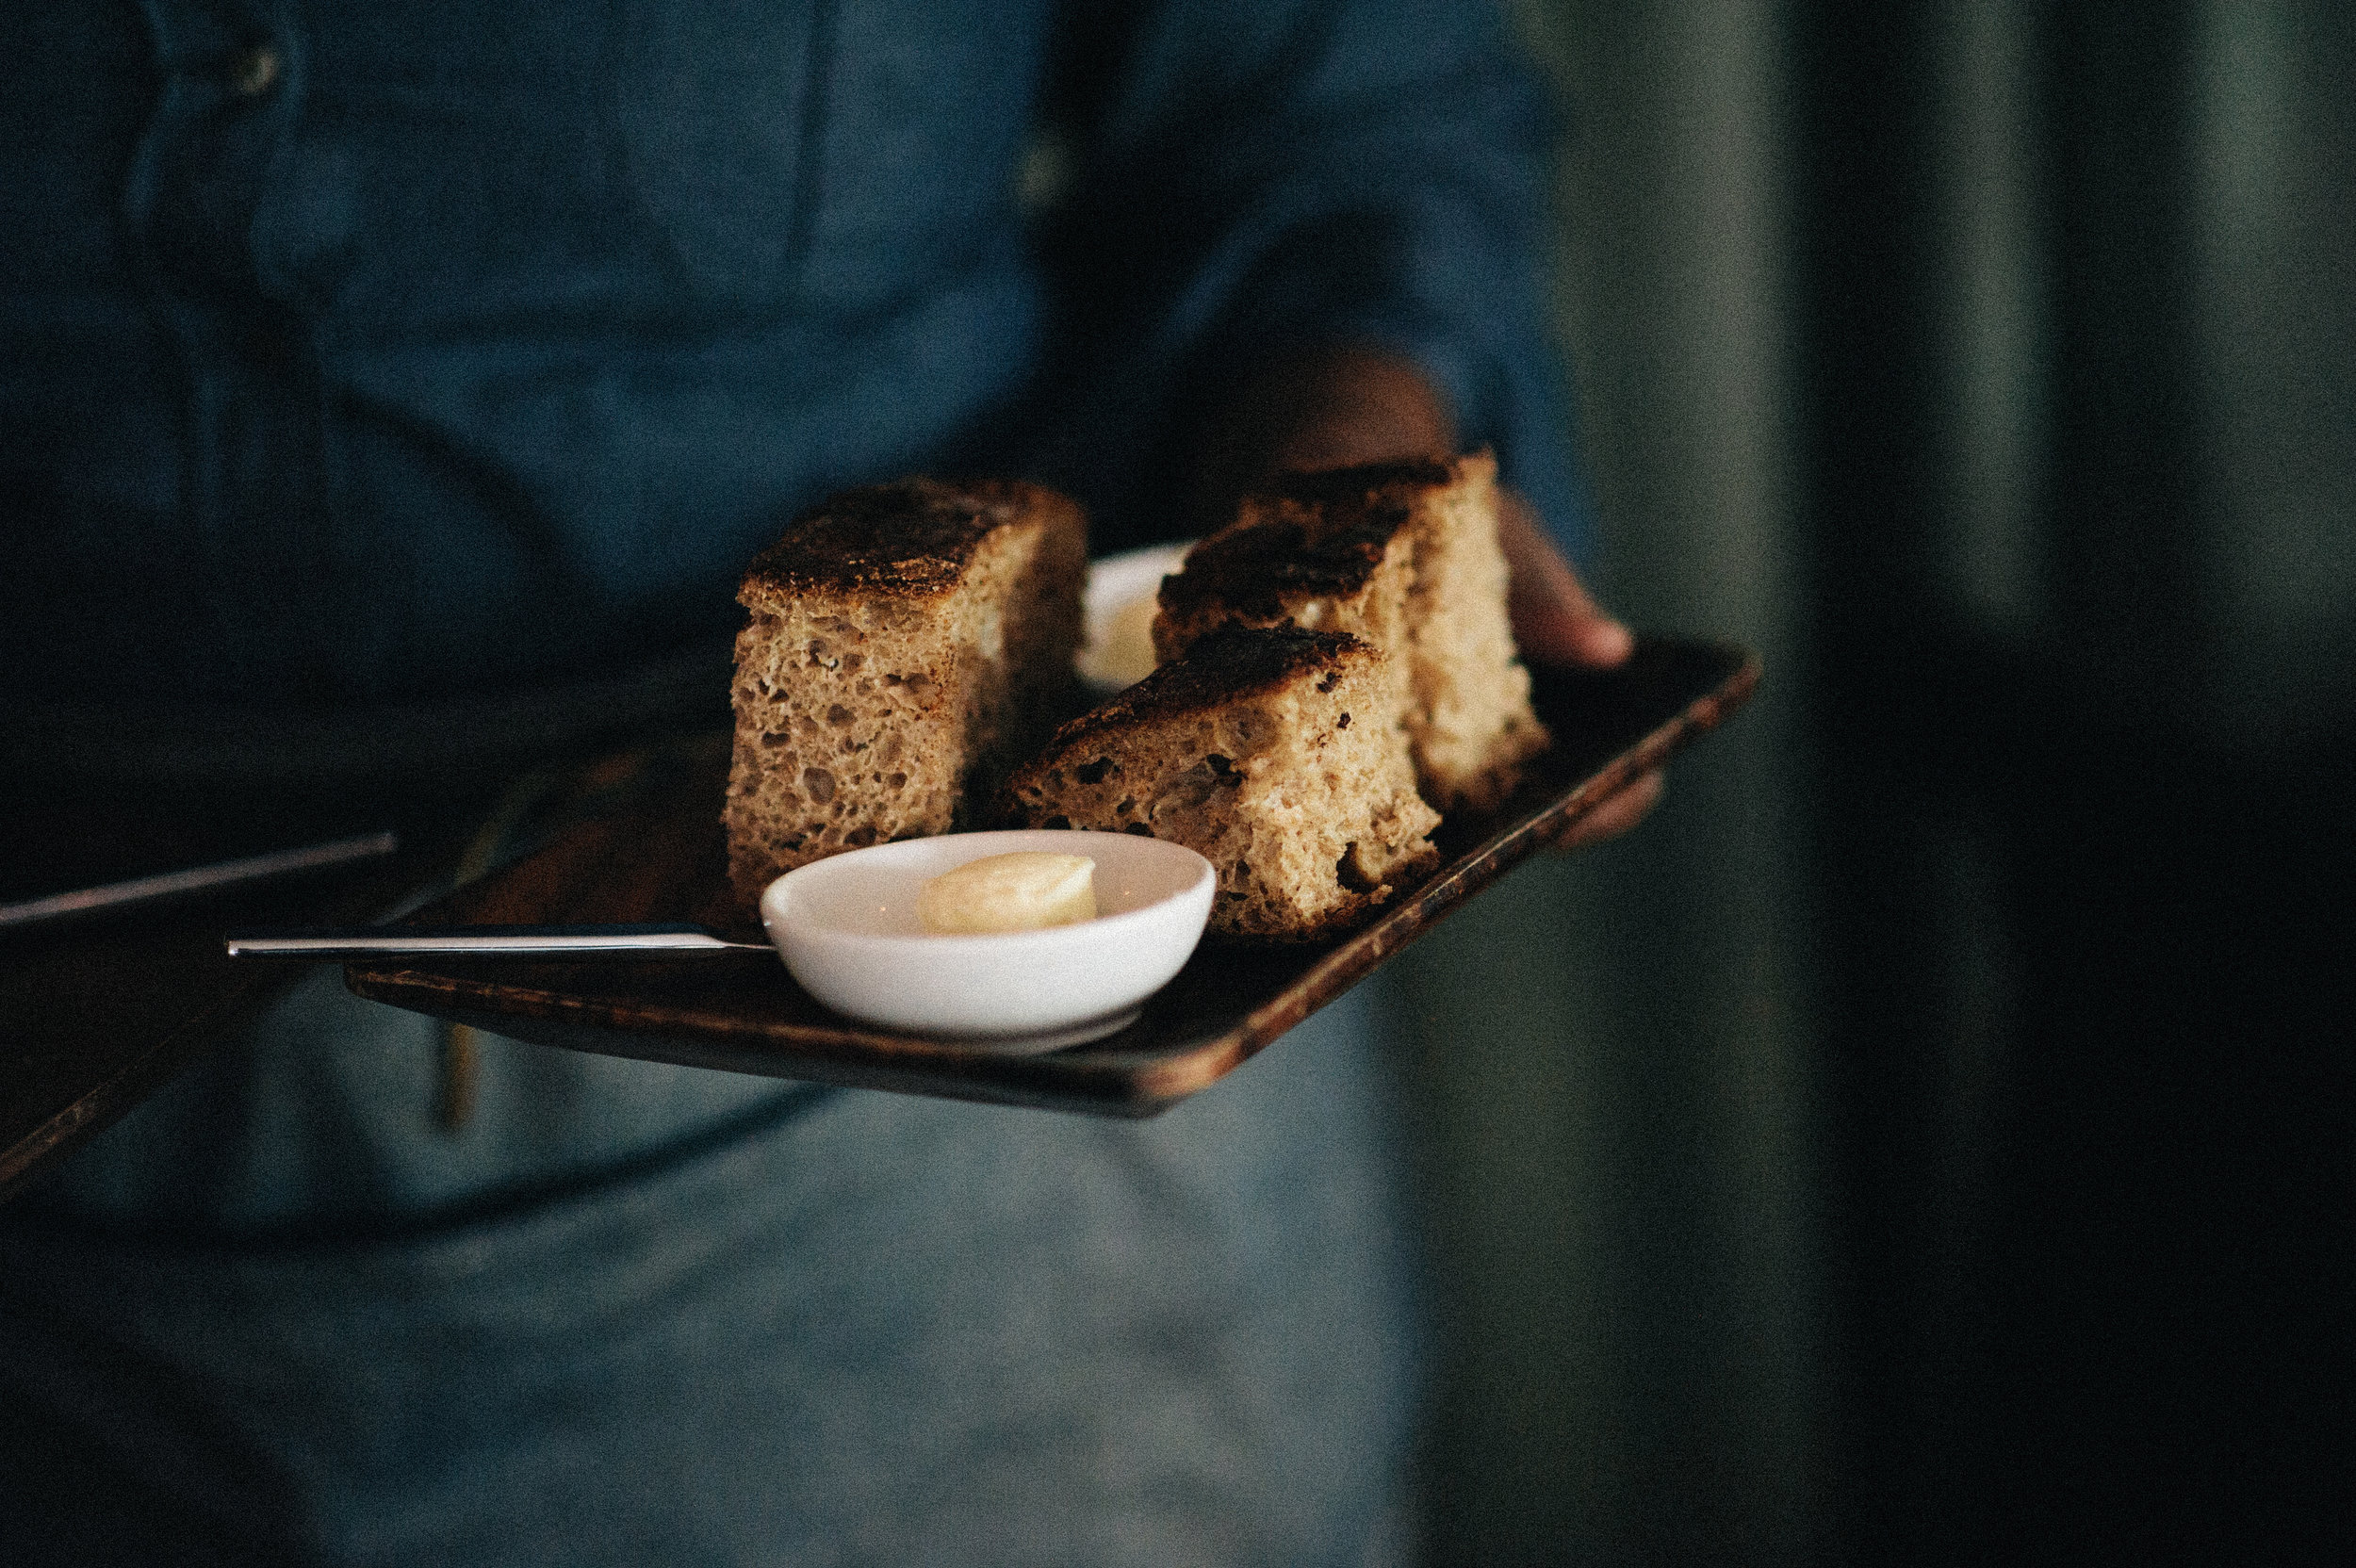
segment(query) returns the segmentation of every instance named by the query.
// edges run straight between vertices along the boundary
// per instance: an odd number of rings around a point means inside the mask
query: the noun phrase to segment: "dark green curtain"
[[[2350,1179],[2332,1088],[2355,958],[2346,782],[2356,729],[2356,9],[2312,0],[1942,0],[1918,5],[1528,2],[1518,17],[1566,102],[1559,310],[1604,538],[1598,587],[1639,626],[1738,636],[1767,655],[1762,699],[1674,770],[1667,803],[1630,841],[1523,871],[1414,954],[1415,1102],[1426,1132],[1448,1348],[1430,1464],[1431,1559],[1441,1563],[2054,1560],[2252,1550],[2347,1534]]]

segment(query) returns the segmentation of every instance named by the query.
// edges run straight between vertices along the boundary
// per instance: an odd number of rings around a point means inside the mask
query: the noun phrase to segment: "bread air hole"
[[[1147,814],[1155,819],[1198,809],[1206,803],[1224,781],[1204,760],[1173,777],[1151,806]]]
[[[836,780],[832,773],[824,768],[810,767],[804,770],[802,777],[805,791],[812,801],[821,806],[833,800],[836,789]]]
[[[1111,759],[1101,757],[1091,762],[1080,765],[1073,770],[1073,776],[1079,783],[1091,786],[1101,783],[1108,773],[1116,770],[1117,765]]]

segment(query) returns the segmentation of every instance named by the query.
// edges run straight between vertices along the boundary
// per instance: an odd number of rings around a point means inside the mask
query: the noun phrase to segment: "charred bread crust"
[[[1380,651],[1348,633],[1306,631],[1287,625],[1262,629],[1222,628],[1199,641],[1181,661],[1166,664],[1099,707],[1057,727],[1042,755],[1018,771],[1018,777],[1046,765],[1052,758],[1101,735],[1121,733],[1141,723],[1218,710],[1279,688],[1308,670],[1331,674],[1345,663],[1382,658]]]
[[[1363,590],[1384,561],[1399,531],[1411,522],[1416,495],[1451,483],[1451,468],[1438,462],[1416,460],[1286,476],[1244,500],[1239,517],[1189,550],[1182,572],[1165,580],[1159,598],[1162,611],[1183,633],[1211,615],[1268,624],[1286,618],[1297,605],[1311,598],[1349,596]]]
[[[1033,511],[1076,512],[1076,503],[1048,488],[1021,481],[990,480],[958,482],[918,477],[845,491],[798,515],[780,538],[755,557],[739,590],[738,599],[749,609],[765,609],[811,594],[922,597],[947,594],[958,586],[980,547],[1006,522]]]

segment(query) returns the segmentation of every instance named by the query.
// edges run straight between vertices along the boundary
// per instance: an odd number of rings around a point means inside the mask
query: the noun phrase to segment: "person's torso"
[[[736,572],[790,511],[834,488],[934,461],[1021,381],[1036,344],[1039,305],[1023,251],[1015,187],[1044,45],[1047,8],[892,0],[680,0],[453,8],[403,0],[270,6],[155,1],[12,9],[0,119],[15,155],[0,171],[0,496],[14,547],[0,587],[0,669],[35,698],[113,701],[137,689],[249,703],[343,703],[517,683],[613,666],[728,625]]]

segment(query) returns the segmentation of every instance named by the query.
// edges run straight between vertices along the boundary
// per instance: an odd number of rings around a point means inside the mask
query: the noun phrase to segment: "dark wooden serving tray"
[[[1557,741],[1532,781],[1495,816],[1451,821],[1442,829],[1443,869],[1382,920],[1336,946],[1270,951],[1205,944],[1129,1028],[1090,1045],[1023,1057],[877,1031],[827,1012],[770,956],[531,964],[477,960],[347,966],[347,983],[356,994],[528,1041],[615,1055],[919,1094],[1132,1117],[1150,1116],[1205,1087],[1363,977],[1514,865],[1549,844],[1618,787],[1717,724],[1750,694],[1759,676],[1755,655],[1726,645],[1649,638],[1624,667],[1605,673],[1541,671],[1535,703]],[[416,916],[417,923],[542,924],[689,921],[730,926],[716,772],[697,771],[609,816],[576,827],[532,857]]]

